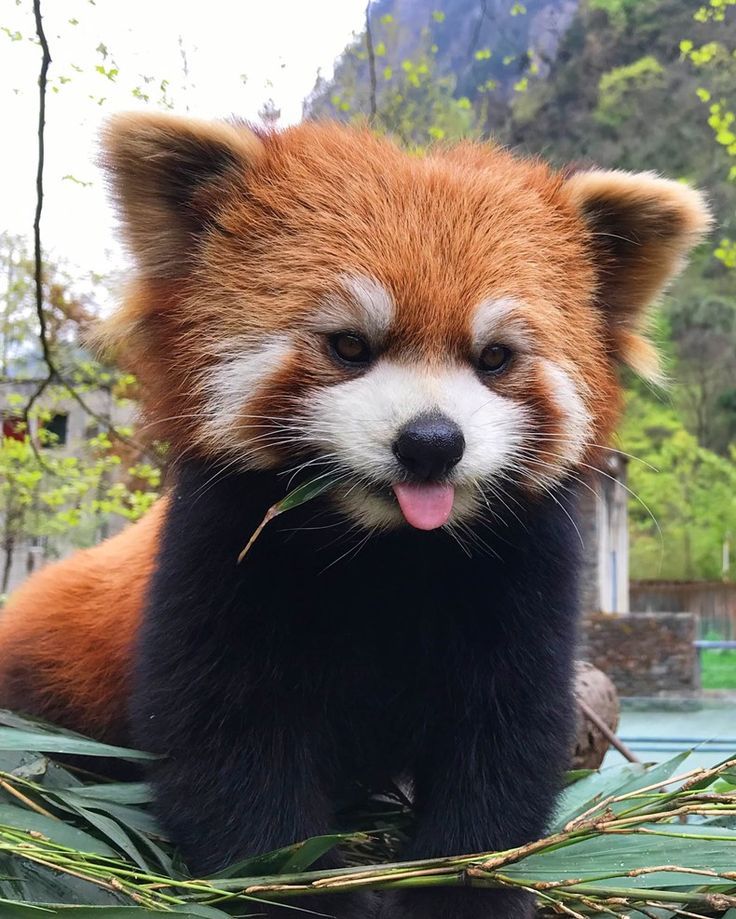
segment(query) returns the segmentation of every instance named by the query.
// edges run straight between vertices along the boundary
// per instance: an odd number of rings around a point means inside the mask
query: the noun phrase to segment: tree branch
[[[48,468],[39,453],[31,433],[30,414],[33,407],[49,385],[57,381],[89,416],[105,426],[111,436],[149,457],[156,465],[160,465],[160,460],[153,451],[118,431],[110,420],[92,410],[73,385],[57,368],[50,344],[44,306],[43,273],[43,257],[41,239],[41,222],[44,198],[45,133],[47,80],[51,57],[48,42],[44,31],[40,0],[33,0],[33,9],[37,37],[42,50],[42,57],[39,78],[39,98],[37,140],[38,157],[36,179],[36,204],[33,228],[34,234],[34,260],[35,308],[39,329],[39,338],[43,360],[47,369],[47,375],[40,380],[25,406],[23,416],[30,445],[39,463]]]
[[[377,115],[377,84],[376,67],[375,48],[374,47],[370,11],[371,0],[368,0],[365,12],[365,21],[366,25],[365,29],[367,53],[368,57],[370,86],[369,93],[369,122],[372,126],[375,122]]]
[[[493,21],[487,9],[487,0],[480,0],[480,15],[477,21],[473,36],[470,43],[469,52],[474,53],[477,47],[482,29],[483,24],[486,17],[489,21]]]
[[[39,326],[39,338],[41,345],[43,359],[47,368],[47,375],[38,382],[36,388],[25,405],[23,413],[26,434],[30,445],[39,464],[46,468],[46,464],[38,451],[31,431],[30,414],[34,405],[56,376],[56,372],[50,352],[43,302],[43,268],[41,238],[41,221],[44,199],[45,128],[47,77],[51,56],[43,25],[40,4],[40,0],[33,0],[33,8],[36,32],[42,51],[42,57],[38,83],[39,93],[37,140],[38,156],[36,178],[36,203],[33,227],[34,245],[34,266],[35,308]]]
[[[601,732],[608,742],[612,745],[630,762],[635,763],[641,762],[635,755],[613,732],[609,727],[585,701],[578,699],[578,704],[583,715]]]
[[[44,31],[39,0],[33,0],[33,7],[37,37],[42,49],[42,57],[39,80],[38,139],[38,157],[36,179],[36,203],[34,223],[35,299],[36,310],[40,331],[40,339],[43,357],[52,379],[55,373],[50,351],[43,302],[43,270],[40,227],[44,200],[45,129],[47,76],[51,58],[48,43]]]

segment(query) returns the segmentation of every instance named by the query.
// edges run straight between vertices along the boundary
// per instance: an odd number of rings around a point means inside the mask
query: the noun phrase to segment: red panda
[[[541,835],[552,812],[569,752],[579,550],[575,519],[580,478],[612,433],[621,408],[620,365],[653,377],[657,358],[643,336],[645,312],[708,226],[708,210],[697,191],[653,175],[594,170],[567,175],[492,145],[467,143],[410,154],[366,130],[318,122],[260,135],[241,125],[141,114],[116,116],[105,131],[103,155],[136,271],[132,289],[105,334],[140,378],[149,421],[177,458],[173,489],[148,517],[117,538],[39,573],[11,599],[0,623],[0,704],[36,712],[101,737],[135,743],[164,756],[151,770],[159,817],[196,873],[331,830],[337,803],[354,785],[402,773],[413,778],[417,821],[406,859],[510,848]],[[342,919],[367,915],[374,906],[382,919],[523,919],[534,907],[523,891],[439,889],[393,893],[371,905],[360,892],[319,906]],[[328,493],[270,525],[240,566],[237,555],[267,508],[296,481],[331,476]]]
[[[158,539],[167,501],[163,498],[138,522],[94,548],[79,551],[65,561],[44,568],[19,587],[0,616],[0,703],[3,707],[42,714],[53,721],[108,742],[127,741],[126,700],[129,690],[132,646],[155,561]]]

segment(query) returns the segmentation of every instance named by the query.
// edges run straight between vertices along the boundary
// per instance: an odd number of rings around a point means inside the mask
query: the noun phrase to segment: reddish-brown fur
[[[292,329],[333,288],[336,275],[349,270],[374,276],[392,292],[401,309],[391,336],[397,347],[410,340],[416,348],[443,360],[466,351],[470,315],[484,297],[513,296],[528,305],[527,316],[549,358],[572,361],[589,385],[592,414],[598,423],[594,439],[605,437],[612,427],[617,400],[617,386],[612,364],[604,359],[606,321],[589,308],[597,273],[588,252],[588,229],[566,193],[563,178],[544,164],[515,158],[501,148],[468,144],[423,156],[408,156],[392,144],[365,131],[349,131],[337,125],[308,124],[265,138],[266,154],[250,171],[233,179],[233,188],[211,191],[222,200],[217,207],[216,229],[207,236],[200,261],[185,284],[160,278],[143,280],[115,324],[124,338],[132,332],[145,352],[145,362],[134,359],[157,418],[198,412],[199,405],[191,384],[194,369],[204,370],[215,356],[203,353],[203,344],[245,333]],[[180,449],[196,440],[196,423],[183,419],[163,431],[178,438]],[[325,361],[309,369],[322,376],[331,370]]]
[[[1,678],[3,705],[20,710],[39,710],[71,727],[110,741],[123,738],[130,663],[130,652],[155,559],[159,531],[166,509],[166,500],[159,501],[142,520],[93,549],[80,551],[68,560],[46,567],[16,592],[0,619]],[[25,673],[29,668],[34,678],[30,686]],[[17,663],[22,662],[22,673],[16,675]]]
[[[472,313],[485,298],[513,297],[519,303],[539,355],[569,368],[592,419],[589,441],[604,444],[614,428],[621,404],[616,364],[624,362],[651,373],[651,355],[639,332],[643,310],[667,282],[682,257],[707,225],[707,214],[696,192],[652,177],[593,172],[566,177],[540,162],[516,158],[498,146],[467,144],[413,156],[369,132],[330,124],[306,124],[258,139],[244,127],[214,126],[156,116],[125,116],[112,122],[105,152],[139,274],[122,310],[108,325],[106,336],[139,375],[155,434],[170,441],[175,454],[219,455],[227,447],[202,430],[203,396],[198,386],[216,360],[218,341],[300,328],[316,303],[333,292],[337,276],[350,271],[378,279],[392,294],[398,312],[385,348],[399,359],[418,354],[433,363],[466,359]],[[115,539],[41,572],[13,597],[0,623],[0,703],[39,709],[90,733],[112,737],[122,720],[130,651],[167,506],[162,502],[140,523]],[[339,372],[305,335],[299,359],[282,368],[247,411],[289,419],[312,388],[339,379]],[[201,183],[185,210],[174,211],[157,190],[203,146],[228,150],[231,166]],[[499,381],[496,388],[546,417],[546,433],[556,433],[558,418],[547,381],[536,371]],[[28,684],[14,678],[32,665],[34,702],[23,705]],[[550,439],[537,449],[539,462],[549,462],[560,448]],[[620,237],[624,221],[624,249],[607,243],[610,224]],[[242,424],[243,440],[259,432]],[[623,265],[628,282],[615,275]]]

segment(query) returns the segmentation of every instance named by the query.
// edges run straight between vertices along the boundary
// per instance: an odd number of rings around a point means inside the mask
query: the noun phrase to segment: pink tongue
[[[424,484],[410,483],[396,483],[393,488],[402,512],[407,522],[412,526],[421,530],[430,530],[440,527],[446,523],[450,516],[452,510],[454,497],[454,487],[450,484],[428,483]]]

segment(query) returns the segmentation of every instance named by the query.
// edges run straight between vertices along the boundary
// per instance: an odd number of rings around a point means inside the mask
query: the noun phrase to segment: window
[[[51,418],[44,426],[44,430],[49,434],[54,435],[45,446],[52,447],[65,445],[67,441],[68,414],[56,413]]]

